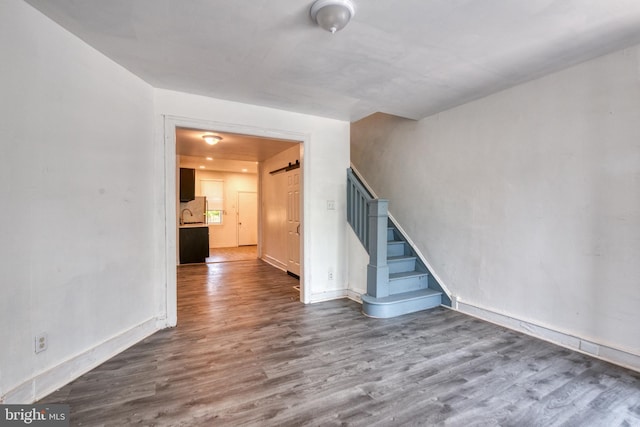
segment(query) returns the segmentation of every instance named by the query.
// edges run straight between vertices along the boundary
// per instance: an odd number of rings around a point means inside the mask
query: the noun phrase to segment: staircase
[[[371,317],[386,318],[428,309],[441,305],[442,301],[442,291],[435,289],[429,288],[429,282],[434,280],[424,265],[418,258],[413,250],[393,223],[389,219],[386,236],[388,276],[388,291],[388,295],[375,297],[366,294],[362,296],[364,314]]]
[[[348,221],[369,253],[370,261],[367,267],[367,293],[362,296],[364,314],[371,317],[388,318],[436,307],[442,304],[451,305],[450,300],[407,240],[389,218],[387,210],[388,203],[385,199],[374,199],[350,168],[348,174],[348,210],[347,215]]]

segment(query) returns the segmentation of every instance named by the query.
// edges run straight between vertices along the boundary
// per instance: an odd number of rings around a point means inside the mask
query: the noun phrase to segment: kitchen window
[[[200,181],[202,195],[206,197],[206,219],[209,224],[223,224],[224,204],[224,180],[210,179],[205,179]]]

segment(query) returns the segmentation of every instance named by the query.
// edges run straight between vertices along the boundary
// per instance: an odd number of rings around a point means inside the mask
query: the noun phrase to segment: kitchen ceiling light
[[[318,24],[319,26],[333,34],[346,26],[355,14],[355,8],[353,4],[350,0],[317,0],[312,6],[310,12],[312,20]]]
[[[206,143],[210,145],[214,145],[218,143],[218,142],[222,140],[222,138],[218,136],[214,135],[203,135],[202,137],[205,141]]]

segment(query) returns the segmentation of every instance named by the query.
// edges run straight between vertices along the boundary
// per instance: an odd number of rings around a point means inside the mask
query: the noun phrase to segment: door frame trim
[[[165,322],[168,327],[177,325],[177,265],[178,255],[177,238],[178,230],[177,219],[179,206],[177,202],[177,177],[178,167],[176,148],[176,128],[180,127],[242,134],[254,136],[288,140],[300,144],[300,151],[302,190],[301,212],[302,224],[308,223],[308,217],[311,211],[307,207],[308,182],[305,178],[305,168],[309,168],[309,147],[310,135],[292,131],[251,126],[232,123],[168,115],[163,115],[163,128],[164,162],[163,168],[164,180],[164,240],[165,287],[164,292],[159,292],[157,304],[165,309],[166,317]],[[311,285],[308,277],[304,273],[305,255],[309,246],[303,225],[301,232],[301,252],[300,302],[309,303],[311,295]],[[262,236],[261,217],[261,192],[258,190],[258,256],[261,257]]]

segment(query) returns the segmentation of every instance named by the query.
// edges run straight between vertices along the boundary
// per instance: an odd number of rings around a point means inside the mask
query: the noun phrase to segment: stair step
[[[403,241],[388,241],[387,244],[387,255],[388,257],[399,256],[405,255],[405,242]]]
[[[428,277],[429,274],[425,272],[421,272],[414,270],[410,271],[407,271],[395,273],[390,273],[389,276],[389,280],[391,281],[403,279],[414,278]]]
[[[442,293],[431,289],[423,289],[421,290],[392,295],[381,298],[375,298],[365,294],[362,297],[364,314],[371,317],[387,318],[415,312],[435,307],[440,305],[442,300]]]
[[[395,228],[393,227],[388,227],[387,234],[387,241],[394,241],[395,239],[395,234],[394,232]]]
[[[391,274],[396,273],[410,271],[414,271],[416,267],[416,256],[403,256],[392,256],[387,258],[387,263],[389,267],[389,271]]]
[[[389,274],[389,294],[397,294],[429,288],[428,287],[428,273],[416,271],[408,271]]]

